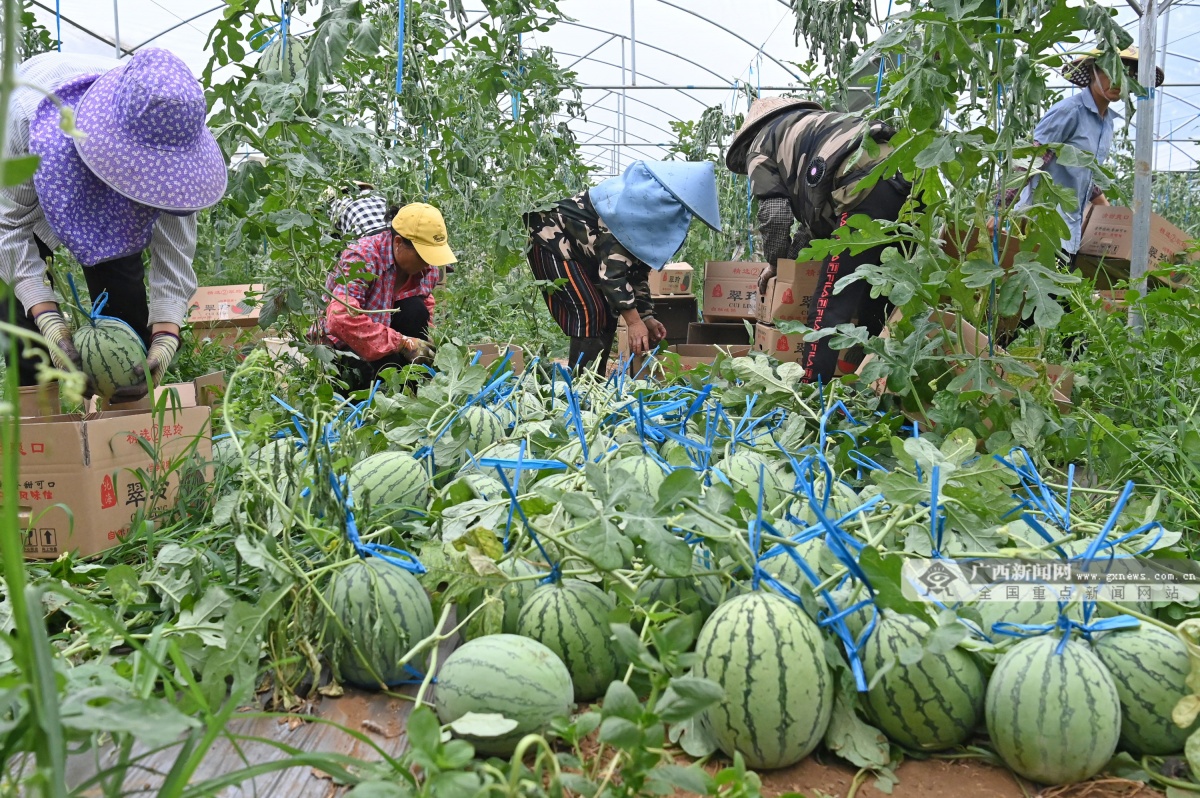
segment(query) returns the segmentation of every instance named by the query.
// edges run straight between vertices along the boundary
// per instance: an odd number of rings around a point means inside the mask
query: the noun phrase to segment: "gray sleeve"
[[[196,290],[198,282],[192,265],[196,249],[197,233],[197,221],[195,213],[182,217],[163,212],[155,226],[150,243],[149,300],[149,323],[172,323],[182,325],[187,317],[190,301]]]
[[[777,260],[786,256],[791,240],[791,231],[795,220],[788,200],[781,197],[771,197],[759,200],[759,207],[757,219],[761,236],[765,263],[775,266]]]

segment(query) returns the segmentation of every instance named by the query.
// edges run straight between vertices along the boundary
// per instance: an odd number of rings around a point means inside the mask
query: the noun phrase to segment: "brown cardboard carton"
[[[674,263],[665,265],[660,271],[651,270],[648,280],[651,295],[668,295],[691,294],[694,271],[688,263]]]
[[[23,418],[56,415],[61,413],[59,387],[57,381],[46,384],[20,388],[18,401],[20,417]]]
[[[804,285],[810,283],[815,287],[823,264],[818,261],[807,261],[799,262],[792,259],[779,259],[777,262],[776,277],[781,282]]]
[[[972,226],[968,230],[952,224],[942,229],[940,236],[943,242],[943,251],[953,259],[961,261],[965,259],[979,247],[980,228]],[[1011,270],[1016,256],[1020,249],[1020,239],[1002,232],[995,246],[999,247],[1001,267],[1006,273]],[[984,232],[987,238],[983,246],[989,263],[993,258],[993,246],[990,234],[986,234],[986,228]]]
[[[704,278],[704,290],[702,311],[705,321],[721,319],[740,319],[755,320],[758,312],[758,279],[767,264],[752,262],[709,262],[706,266]]]
[[[751,349],[749,345],[719,347],[715,345],[682,344],[672,346],[660,351],[655,357],[665,365],[678,357],[681,370],[690,370],[702,364],[712,364],[719,354],[723,353],[731,357],[743,357],[748,355]],[[633,356],[628,373],[642,377],[647,376],[645,366],[646,356]],[[626,352],[622,357],[629,358]]]
[[[820,264],[800,264],[780,259],[779,266],[780,274],[772,280],[774,286],[765,299],[764,304],[768,306],[765,312],[760,312],[759,319],[766,315],[769,323],[775,323],[781,321],[796,321],[807,323],[812,299],[817,287]]]
[[[198,340],[209,339],[223,347],[231,347],[241,337],[255,342],[265,336],[265,332],[258,328],[260,308],[256,303],[252,305],[248,294],[262,294],[264,286],[260,284],[199,287],[191,299],[188,320]]]
[[[124,412],[135,411],[150,412],[161,396],[168,392],[173,391],[179,399],[168,399],[167,406],[171,407],[176,400],[181,406],[188,407],[199,405],[214,407],[223,396],[226,382],[223,372],[214,372],[187,383],[177,383],[158,386],[154,389],[153,400],[148,396],[136,401],[111,404],[95,396],[85,404],[85,411],[89,413],[104,412]]]
[[[1133,232],[1133,215],[1130,209],[1118,206],[1103,206],[1091,205],[1085,218],[1079,254],[1103,261],[1102,266],[1113,276],[1128,279],[1132,254]],[[1187,233],[1156,214],[1151,214],[1148,268],[1152,270],[1168,269],[1175,261],[1176,256],[1187,251],[1192,242]],[[1182,285],[1188,281],[1185,275],[1173,273],[1158,279],[1170,285]],[[1079,267],[1084,271],[1092,262],[1085,258]]]
[[[774,326],[767,324],[760,323],[755,325],[755,338],[754,349],[767,354],[782,362],[800,362],[803,356],[804,348],[803,336],[796,334],[789,335],[781,332]]]
[[[54,559],[71,550],[85,557],[116,546],[129,530],[138,510],[153,517],[171,509],[179,486],[180,468],[171,473],[172,464],[194,453],[202,463],[211,462],[210,407],[194,406],[169,409],[159,415],[138,411],[119,411],[86,416],[64,415],[22,420],[19,450],[18,512],[25,521],[24,546],[26,559]],[[145,452],[144,442],[157,452],[155,457]],[[139,477],[139,471],[148,477],[149,487]]]
[[[775,289],[779,279],[774,277],[769,279],[765,293],[761,295],[755,322],[767,324],[771,324],[771,310]]]
[[[737,346],[748,344],[753,336],[748,332],[744,321],[724,323],[695,322],[689,325],[686,343],[691,344],[726,346],[731,345]]]
[[[519,346],[511,344],[480,343],[468,346],[468,350],[473,353],[477,351],[481,353],[478,365],[489,367],[511,350],[512,356],[509,362],[515,374],[522,374],[524,367],[523,349]]]

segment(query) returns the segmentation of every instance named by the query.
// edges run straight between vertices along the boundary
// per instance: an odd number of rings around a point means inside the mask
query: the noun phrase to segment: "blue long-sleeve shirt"
[[[1039,145],[1068,144],[1082,151],[1091,153],[1098,164],[1104,164],[1110,152],[1113,138],[1115,111],[1110,107],[1104,115],[1100,114],[1090,90],[1085,89],[1054,104],[1036,126],[1033,137]],[[1052,155],[1043,168],[1057,186],[1073,190],[1076,198],[1075,206],[1059,206],[1059,212],[1070,229],[1071,237],[1062,241],[1062,247],[1069,254],[1076,254],[1080,245],[1082,224],[1085,211],[1093,196],[1094,179],[1092,170],[1085,166],[1064,166]],[[1021,195],[1019,206],[1030,204],[1032,192],[1041,177],[1036,175]]]

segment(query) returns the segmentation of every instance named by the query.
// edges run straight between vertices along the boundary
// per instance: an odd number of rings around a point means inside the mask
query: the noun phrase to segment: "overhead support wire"
[[[115,48],[117,47],[117,42],[96,33],[79,23],[59,13],[58,18],[90,37]],[[30,0],[31,4],[49,13],[56,13],[55,8],[48,6],[39,0]],[[126,55],[133,55],[132,51],[122,48],[117,52],[122,52]]]

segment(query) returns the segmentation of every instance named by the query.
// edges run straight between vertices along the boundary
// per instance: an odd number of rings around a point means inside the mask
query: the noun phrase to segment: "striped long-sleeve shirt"
[[[47,223],[32,178],[18,186],[0,187],[0,281],[10,286],[25,309],[44,302],[58,302],[54,291],[45,278],[45,264],[39,256],[35,236],[53,249],[63,244]],[[161,213],[154,227],[149,247],[151,264],[149,274],[149,322],[182,324],[187,316],[189,302],[197,287],[197,280],[192,264],[196,250],[197,226],[195,213],[184,216]],[[32,57],[18,68],[18,80],[30,86],[19,86],[10,99],[6,157],[20,157],[30,154],[29,122],[45,96],[43,91],[53,92],[69,81],[85,75],[98,75],[121,65],[120,61],[105,57],[52,52]]]

